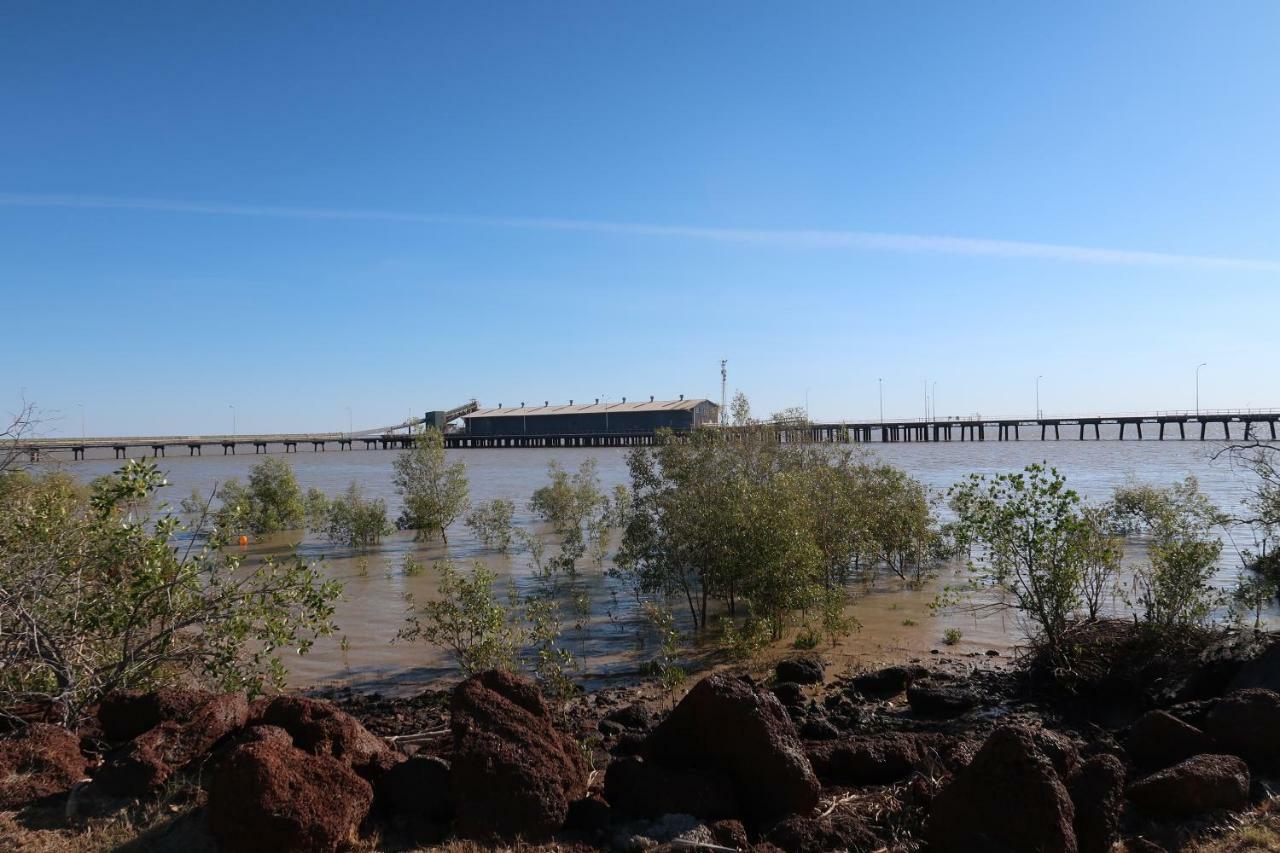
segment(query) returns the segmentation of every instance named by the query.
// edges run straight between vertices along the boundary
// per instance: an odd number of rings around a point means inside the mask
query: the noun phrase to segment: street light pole
[[[1040,381],[1044,376],[1037,376],[1036,381],[1036,418],[1043,418],[1041,406],[1040,405]]]
[[[1197,419],[1199,417],[1200,411],[1199,377],[1201,368],[1208,365],[1205,363],[1200,363],[1195,370],[1195,406]]]
[[[936,390],[937,382],[936,379],[933,383],[932,396],[932,418],[935,423],[937,420],[937,403]]]

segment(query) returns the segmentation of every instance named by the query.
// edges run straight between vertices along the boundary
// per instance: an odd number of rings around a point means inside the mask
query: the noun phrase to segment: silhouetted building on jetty
[[[472,437],[494,437],[651,434],[660,429],[688,432],[702,425],[717,423],[719,416],[719,405],[705,399],[682,399],[671,401],[628,402],[624,399],[619,402],[576,404],[572,401],[565,405],[520,406],[480,409],[465,416],[465,434]]]

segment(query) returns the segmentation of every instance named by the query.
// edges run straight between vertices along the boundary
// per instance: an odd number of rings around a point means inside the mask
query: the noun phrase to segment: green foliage
[[[508,499],[498,498],[478,504],[466,517],[465,524],[485,546],[492,548],[504,554],[509,550],[514,538],[513,527],[514,503]]]
[[[864,465],[844,489],[846,512],[860,522],[853,531],[866,561],[884,565],[900,578],[918,585],[924,580],[928,569],[935,560],[938,537],[935,518],[927,489],[922,484],[899,469],[886,464]]]
[[[346,490],[335,498],[329,499],[316,489],[309,490],[306,500],[308,527],[332,543],[366,550],[379,544],[382,536],[390,532],[385,501],[380,498],[365,500],[358,482],[352,481]]]
[[[956,646],[961,640],[963,635],[959,629],[953,627],[945,629],[943,636],[943,643],[948,646]]]
[[[811,627],[806,626],[797,633],[792,644],[795,649],[802,650],[811,650],[817,647],[821,641],[821,635]]]
[[[1272,573],[1252,572],[1241,577],[1232,595],[1233,613],[1238,620],[1243,621],[1248,617],[1252,617],[1254,629],[1262,628],[1262,611],[1280,595],[1280,577]]]
[[[923,487],[888,466],[871,465],[850,451],[779,443],[768,426],[725,436],[709,430],[683,440],[664,438],[655,450],[636,449],[628,457],[632,483],[632,503],[614,563],[642,594],[677,595],[685,600],[695,628],[706,628],[710,601],[724,602],[730,620],[737,618],[739,603],[746,604],[748,624],[723,629],[721,642],[736,655],[758,649],[761,629],[776,641],[792,618],[820,612],[824,632],[834,637],[857,624],[842,615],[848,597],[846,584],[865,555],[889,556],[900,570],[914,560],[923,565],[929,557],[934,521]],[[896,498],[893,512],[884,511],[885,501]]]
[[[407,595],[409,606],[404,627],[397,634],[398,639],[413,641],[420,639],[448,650],[465,676],[489,669],[513,669],[520,642],[520,631],[510,615],[509,608],[500,601],[493,590],[497,576],[478,562],[469,575],[461,572],[448,560],[437,563],[440,575],[439,599],[418,605]]]
[[[278,457],[267,457],[251,468],[247,486],[234,479],[226,481],[219,491],[221,506],[214,517],[214,522],[221,531],[230,535],[247,532],[259,537],[283,531],[302,529],[305,523],[307,507],[302,493],[289,463]],[[184,501],[184,510],[188,508],[189,502]]]
[[[1123,540],[1111,532],[1114,528],[1114,511],[1111,506],[1095,507],[1086,506],[1082,508],[1080,525],[1076,533],[1075,547],[1080,558],[1080,583],[1081,597],[1090,621],[1100,616],[1104,598],[1118,576],[1124,553]]]
[[[118,688],[144,689],[174,681],[197,679],[221,688],[255,691],[283,683],[285,652],[305,653],[316,636],[331,631],[332,602],[341,590],[296,557],[247,563],[219,548],[229,534],[215,525],[203,543],[178,540],[183,528],[179,517],[164,512],[152,518],[148,509],[165,481],[153,462],[131,460],[112,476],[98,479],[89,495],[55,476],[22,482],[6,478],[0,496],[0,706],[25,701],[51,701],[71,720],[106,692]]]
[[[549,596],[533,596],[526,600],[524,616],[528,626],[527,638],[531,648],[530,669],[546,693],[562,701],[574,695],[580,690],[572,675],[579,667],[572,653],[559,643],[562,632],[562,623],[557,602]]]
[[[572,474],[564,470],[558,461],[553,459],[548,464],[549,483],[535,490],[529,502],[530,510],[551,524],[556,533],[564,534],[575,528],[580,528],[592,516],[606,508],[607,499],[600,489],[595,458],[587,458],[581,464],[578,471]]]
[[[1222,541],[1211,532],[1227,519],[1200,490],[1195,477],[1189,477],[1167,488],[1133,485],[1117,489],[1113,502],[1121,526],[1147,532],[1149,564],[1139,569],[1135,575],[1136,602],[1146,622],[1157,630],[1168,631],[1203,625],[1225,598],[1211,584],[1223,547]]]
[[[745,427],[753,423],[750,403],[746,394],[738,389],[730,401],[728,417],[730,425],[737,427]]]
[[[767,620],[753,615],[749,615],[742,619],[737,619],[727,616],[721,619],[719,645],[731,660],[740,662],[754,659],[768,646],[771,639],[771,631]]]
[[[658,653],[649,663],[648,670],[654,675],[674,706],[675,691],[686,678],[686,672],[678,662],[679,642],[679,634],[675,627],[674,617],[669,611],[647,601],[644,606],[644,614],[658,635],[660,642]]]
[[[808,411],[802,406],[793,406],[771,414],[768,421],[775,427],[781,429],[794,429],[808,427],[810,423]]]
[[[464,461],[460,460],[450,464],[447,460],[443,437],[436,429],[429,428],[417,436],[413,447],[400,453],[393,463],[395,485],[404,502],[404,507],[397,523],[398,528],[416,530],[419,537],[437,534],[447,543],[446,529],[467,510],[469,490]]]
[[[1083,523],[1079,498],[1056,469],[1030,464],[1023,473],[1003,474],[990,478],[974,475],[951,489],[951,505],[957,516],[956,536],[964,546],[978,546],[980,555],[969,563],[977,588],[996,590],[998,598],[987,606],[1012,606],[1035,624],[1050,648],[1058,647],[1072,615],[1081,603],[1081,556],[1079,550]]]

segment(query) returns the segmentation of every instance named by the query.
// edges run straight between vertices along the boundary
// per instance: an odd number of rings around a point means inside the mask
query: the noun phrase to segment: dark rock
[[[390,768],[379,777],[374,785],[375,807],[384,815],[388,816],[418,844],[429,844],[444,839],[453,816],[453,808],[449,785],[451,771],[448,763],[436,756],[416,755]]]
[[[775,668],[776,682],[791,682],[799,684],[819,684],[823,682],[824,676],[824,668],[822,663],[818,658],[810,656],[798,656],[785,659],[778,662]]]
[[[642,702],[635,702],[611,711],[605,715],[604,719],[617,723],[628,729],[646,731],[653,726],[653,715]]]
[[[783,705],[791,708],[801,706],[805,701],[805,695],[801,685],[794,682],[783,682],[774,685],[771,689],[773,693]]]
[[[978,702],[977,696],[967,687],[957,684],[942,684],[932,681],[909,684],[907,691],[908,702],[913,712],[919,716],[939,718],[949,718],[961,715],[977,706]]]
[[[451,701],[453,745],[452,788],[457,809],[457,828],[464,835],[479,837],[521,837],[527,840],[546,836],[564,824],[570,803],[586,795],[587,770],[576,741],[554,727],[551,714],[538,688],[531,681],[507,672],[489,671],[471,677],[457,687]]]
[[[223,738],[243,727],[248,717],[248,703],[242,694],[210,695],[200,706],[189,713],[185,725],[175,721],[165,721],[108,754],[94,779],[96,785],[109,796],[132,798],[156,793],[174,772],[201,758]]]
[[[1043,853],[1075,853],[1074,806],[1051,761],[1037,748],[1032,733],[1022,728],[1006,727],[995,729],[969,765],[963,769],[934,797],[925,830],[931,851],[1034,850]]]
[[[830,816],[821,818],[794,816],[785,819],[772,827],[766,835],[767,840],[789,853],[824,853],[835,850],[852,851],[870,851],[882,847],[881,843],[862,821],[850,814],[838,812]]]
[[[928,756],[930,747],[936,746],[936,738],[904,733],[892,733],[880,735],[808,744],[806,751],[815,772],[823,783],[854,786],[887,784],[899,781],[918,769],[928,769],[930,762]]]
[[[1258,655],[1244,662],[1225,690],[1232,691],[1254,688],[1262,688],[1280,693],[1280,642],[1273,642]]]
[[[183,730],[183,738],[193,757],[203,754],[228,735],[244,727],[249,719],[249,705],[243,694],[230,693],[212,696],[193,711]]]
[[[1238,810],[1247,806],[1250,781],[1250,774],[1244,762],[1235,756],[1223,755],[1200,755],[1150,775],[1130,785],[1126,793],[1129,800],[1140,809],[1150,814],[1172,817],[1187,817],[1221,809]]]
[[[810,740],[830,740],[840,737],[840,731],[825,717],[815,717],[811,716],[805,720],[800,729],[801,736]]]
[[[594,796],[576,800],[570,804],[565,823],[565,828],[572,831],[583,832],[594,835],[606,831],[612,823],[613,811],[610,804]]]
[[[67,793],[79,781],[85,777],[86,762],[80,750],[80,741],[77,735],[60,726],[44,723],[32,723],[0,740],[0,810],[16,810],[45,797]]]
[[[757,822],[787,814],[806,814],[817,804],[820,785],[804,753],[792,721],[776,698],[744,679],[718,673],[698,682],[650,736],[644,749],[647,757],[672,767],[700,767],[725,773],[732,780],[739,803]]]
[[[370,732],[356,719],[328,702],[299,696],[276,696],[255,707],[250,724],[280,727],[290,734],[296,747],[314,755],[325,755],[345,763],[366,779],[372,780],[398,761],[384,740]]]
[[[712,820],[734,816],[739,812],[732,782],[727,776],[707,770],[694,768],[670,768],[651,761],[631,757],[616,760],[609,765],[604,780],[604,796],[612,807],[622,813],[636,817],[656,818],[666,814],[681,813]]]
[[[423,817],[435,824],[451,820],[453,809],[450,786],[451,765],[439,757],[422,755],[416,755],[394,766],[380,776],[374,786],[376,801],[379,807],[392,814],[410,814]]]
[[[631,755],[640,755],[643,751],[647,740],[645,735],[637,732],[628,731],[620,735],[611,750],[614,755],[622,756]]]
[[[174,722],[165,722],[136,737],[122,747],[108,754],[94,778],[95,785],[108,795],[115,797],[132,798],[145,796],[157,792],[177,768],[191,757],[183,745],[182,736],[183,726]]]
[[[224,849],[253,853],[278,853],[282,851],[333,851],[353,840],[356,830],[368,811],[373,798],[371,786],[343,762],[322,754],[313,754],[272,740],[238,746],[217,768],[210,783],[207,811],[209,828]]]
[[[745,828],[739,820],[723,820],[708,824],[708,829],[714,842],[720,846],[743,851],[751,849],[750,841]]]
[[[1207,732],[1217,741],[1220,751],[1238,755],[1257,767],[1269,769],[1280,769],[1280,694],[1264,688],[1250,688],[1237,691],[1220,700],[1209,713],[1206,719]]]
[[[91,821],[113,816],[119,814],[133,803],[132,798],[120,797],[109,794],[94,780],[83,780],[71,788],[64,809],[64,816],[71,825],[81,826]]]
[[[1083,763],[1067,785],[1075,810],[1074,827],[1079,853],[1108,853],[1118,836],[1120,819],[1124,804],[1125,769],[1123,763],[1112,754],[1094,755]]]
[[[899,694],[906,689],[911,680],[911,674],[907,667],[893,666],[855,676],[852,680],[852,685],[862,695],[873,698],[888,698]]]
[[[1040,728],[1033,728],[1029,730],[1037,747],[1053,764],[1056,771],[1061,779],[1066,779],[1075,772],[1080,763],[1080,756],[1077,748],[1070,738],[1062,734],[1051,730]]]
[[[629,731],[623,724],[609,719],[602,719],[597,723],[597,728],[601,733],[607,737],[617,737]]]
[[[1130,758],[1137,766],[1148,769],[1161,769],[1178,763],[1195,755],[1213,752],[1213,740],[1199,729],[1162,710],[1154,710],[1145,714],[1136,721],[1126,735],[1124,746]]]
[[[103,698],[98,707],[97,716],[104,736],[108,741],[117,742],[128,741],[164,722],[187,723],[194,712],[212,698],[213,694],[203,690],[182,688],[162,688],[148,692],[125,690],[114,691]]]

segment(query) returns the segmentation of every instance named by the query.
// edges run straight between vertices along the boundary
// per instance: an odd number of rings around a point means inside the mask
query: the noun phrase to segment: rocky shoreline
[[[109,695],[75,733],[47,722],[29,721],[0,737],[0,807],[26,835],[2,849],[95,849],[36,843],[50,833],[64,839],[163,801],[169,811],[123,844],[125,849],[270,851],[545,845],[564,850],[706,849],[711,850],[1151,851],[1181,850],[1226,818],[1269,799],[1280,768],[1280,642],[1224,636],[1208,639],[1180,666],[1163,666],[1157,679],[1142,660],[1131,665],[1136,696],[1066,700],[1028,664],[1006,669],[982,661],[918,661],[860,673],[827,673],[819,657],[785,658],[770,674],[722,671],[703,677],[675,702],[641,686],[604,689],[554,706],[523,677],[495,670],[406,700],[339,692],[326,699],[282,695],[249,703],[244,697],[175,689]]]

